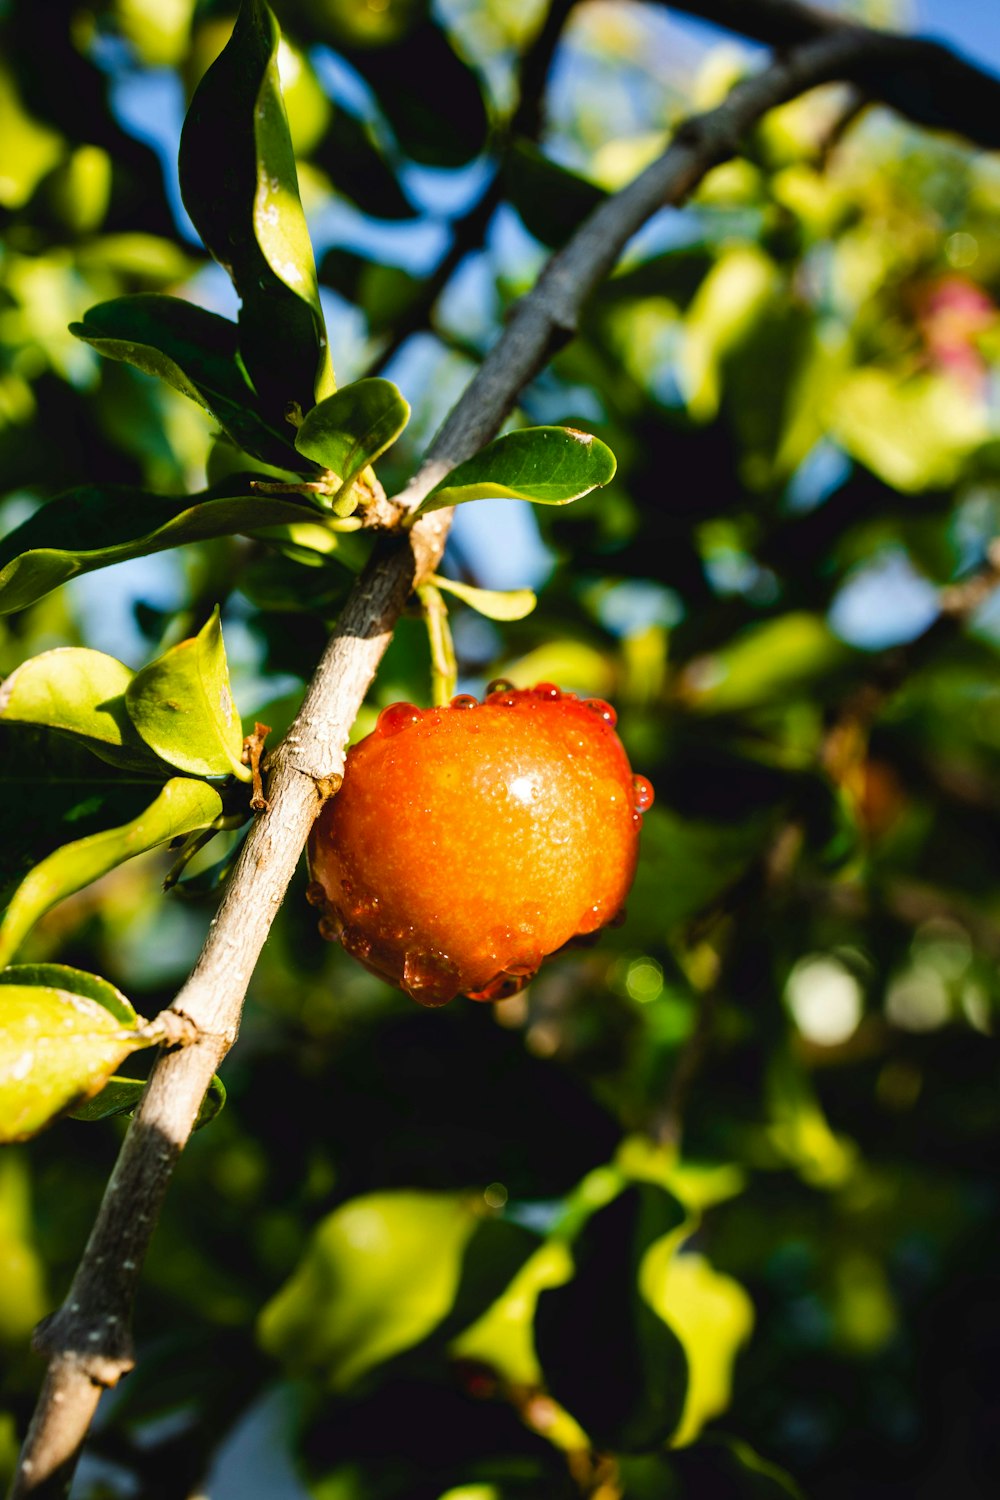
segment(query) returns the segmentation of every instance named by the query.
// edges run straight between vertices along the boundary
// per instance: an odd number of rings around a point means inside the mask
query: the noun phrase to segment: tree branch
[[[840,76],[922,126],[959,133],[985,149],[1000,149],[1000,78],[980,68],[933,39],[862,27],[845,19],[794,0],[666,0],[669,8],[703,19],[751,39],[779,49],[801,46],[816,39],[854,33],[865,40],[851,63]]]
[[[347,736],[410,593],[437,566],[446,538],[451,513],[436,512],[380,542],[348,601],[291,729],[272,757],[268,810],[252,828],[196,966],[170,1008],[189,1017],[198,1035],[193,1045],[160,1054],[129,1130],[65,1304],[38,1330],[37,1344],[51,1361],[11,1491],[11,1500],[48,1500],[65,1495],[101,1389],[113,1385],[133,1364],[130,1324],[137,1281],[167,1187],[213,1073],[236,1038],[246,987],[317,813],[339,786]],[[439,479],[495,435],[523,388],[557,347],[573,334],[582,304],[609,273],[631,236],[663,205],[681,203],[712,167],[736,153],[746,132],[770,109],[821,83],[869,72],[873,47],[885,66],[911,55],[909,38],[891,38],[891,52],[878,34],[824,22],[819,32],[766,70],[740,83],[720,107],[684,125],[665,154],[622,192],[602,203],[547,266],[533,290],[514,310],[507,328],[443,426],[418,473],[397,500],[411,512]],[[884,82],[867,80],[871,92],[885,98]],[[740,5],[740,15],[760,8]]]

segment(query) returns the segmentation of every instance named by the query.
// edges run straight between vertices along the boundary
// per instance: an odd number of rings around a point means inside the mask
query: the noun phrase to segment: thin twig
[[[406,535],[383,538],[353,590],[290,731],[270,760],[269,807],[251,829],[197,964],[171,1007],[189,1017],[198,1034],[194,1044],[159,1056],[125,1140],[65,1304],[38,1330],[37,1345],[51,1361],[12,1487],[10,1500],[54,1500],[65,1495],[101,1389],[113,1385],[132,1367],[131,1317],[137,1281],[167,1187],[214,1071],[237,1036],[244,994],[319,808],[339,785],[347,736],[412,589],[433,572],[444,548],[451,513],[441,510],[421,519]],[[623,191],[601,204],[545,269],[533,291],[516,307],[502,336],[446,422],[418,473],[397,501],[412,511],[442,477],[493,437],[524,387],[558,346],[573,334],[581,306],[611,270],[629,239],[657,209],[682,202],[712,167],[736,153],[746,132],[766,111],[820,83],[870,72],[871,53],[889,75],[914,44],[903,37],[889,50],[882,34],[833,25],[767,70],[739,84],[721,107],[684,125],[666,153]],[[872,93],[880,94],[879,80],[866,79]]]

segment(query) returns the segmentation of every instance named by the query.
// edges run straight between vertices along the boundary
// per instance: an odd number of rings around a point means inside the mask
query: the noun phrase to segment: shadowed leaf
[[[87,486],[51,501],[0,543],[0,614],[21,610],[70,578],[112,564],[195,541],[233,534],[251,535],[266,527],[320,519],[321,511],[308,497],[239,493],[249,484],[248,476],[237,476],[212,489],[192,496],[170,498],[124,487]]]
[[[146,1079],[112,1076],[97,1094],[67,1112],[75,1120],[91,1122],[123,1115],[132,1116],[146,1087]],[[214,1074],[194,1124],[196,1130],[209,1123],[221,1110],[225,1104],[226,1090],[219,1076]]]
[[[577,1272],[568,1284],[541,1292],[535,1318],[536,1345],[549,1391],[585,1429],[596,1446],[629,1452],[656,1448],[666,1441],[681,1419],[687,1384],[687,1363],[681,1343],[639,1292],[638,1278],[641,1261],[648,1247],[684,1222],[684,1212],[676,1200],[659,1188],[644,1184],[627,1189],[590,1217],[572,1246]]]
[[[49,908],[137,854],[212,823],[223,811],[219,793],[205,782],[186,778],[175,778],[168,781],[154,801],[132,822],[62,846],[38,865],[19,885],[0,924],[0,962],[6,962],[33,925]]]
[[[208,249],[230,274],[240,299],[239,340],[243,362],[265,409],[279,422],[291,402],[305,411],[335,389],[318,289],[313,253],[298,193],[297,172],[276,68],[279,31],[270,9],[260,0],[243,0],[230,41],[199,84],[186,119],[180,143],[180,175],[183,200]]]
[[[237,324],[179,298],[150,294],[138,294],[105,302],[87,310],[82,321],[70,325],[70,331],[105,356],[125,362],[164,381],[211,412],[237,446],[261,460],[280,467],[302,467],[292,445],[293,430],[288,424],[270,425],[239,362]]]

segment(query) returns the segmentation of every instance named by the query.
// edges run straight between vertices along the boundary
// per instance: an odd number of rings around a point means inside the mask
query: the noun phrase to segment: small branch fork
[[[189,1019],[195,1040],[160,1054],[125,1140],[65,1303],[37,1331],[36,1344],[50,1362],[10,1493],[10,1500],[52,1500],[65,1496],[102,1389],[113,1386],[134,1364],[130,1323],[138,1278],[168,1185],[213,1074],[236,1037],[248,982],[318,812],[340,785],[346,739],[398,620],[415,588],[431,577],[441,557],[451,514],[440,510],[418,520],[408,532],[384,536],[348,599],[289,733],[269,758],[268,804],[250,832],[195,967],[170,1008]],[[768,110],[824,82],[849,79],[922,121],[962,130],[983,145],[994,145],[1000,113],[1000,83],[931,44],[845,25],[787,0],[706,1],[679,6],[792,49],[765,70],[740,83],[720,107],[683,125],[668,150],[629,186],[599,206],[548,265],[444,424],[419,471],[394,502],[403,516],[413,511],[444,475],[494,437],[525,385],[575,330],[580,307],[610,272],[631,236],[662,206],[682,203],[712,167],[736,154],[746,133]],[[900,97],[900,77],[919,82],[916,105]]]

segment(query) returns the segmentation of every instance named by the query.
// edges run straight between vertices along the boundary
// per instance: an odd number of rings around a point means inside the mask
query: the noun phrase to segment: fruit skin
[[[325,911],[319,928],[369,968],[425,1005],[441,1005],[463,992],[475,999],[498,999],[524,986],[547,956],[575,937],[594,932],[618,915],[635,873],[641,812],[652,800],[652,787],[634,774],[614,728],[615,712],[599,699],[581,700],[546,683],[525,691],[502,683],[481,703],[463,694],[447,707],[424,709],[397,703],[382,712],[376,729],[348,752],[342,790],[324,809],[310,837],[310,900]]]

